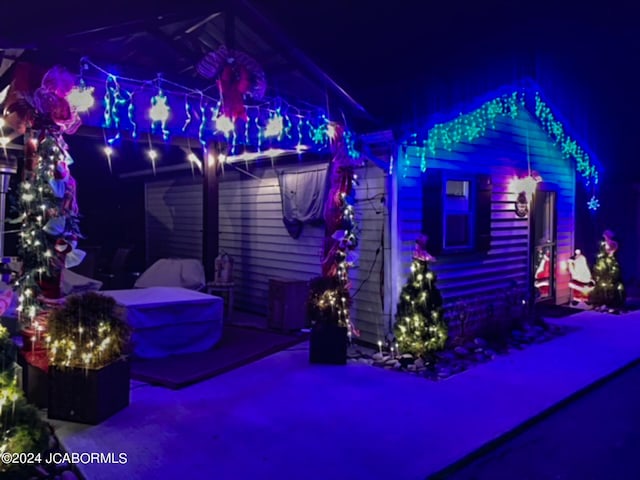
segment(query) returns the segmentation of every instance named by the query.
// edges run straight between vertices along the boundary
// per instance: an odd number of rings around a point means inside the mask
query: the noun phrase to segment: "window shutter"
[[[491,237],[491,209],[492,183],[490,175],[478,175],[476,179],[476,205],[475,215],[476,219],[475,226],[476,250],[485,252],[490,249]]]
[[[422,230],[429,238],[427,245],[427,250],[435,256],[441,253],[443,249],[443,180],[442,171],[437,169],[428,169],[424,175],[423,185]]]

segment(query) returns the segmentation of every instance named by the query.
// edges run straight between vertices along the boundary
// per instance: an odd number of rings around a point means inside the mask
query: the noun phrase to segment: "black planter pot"
[[[48,376],[46,364],[46,356],[44,366],[42,362],[34,362],[34,355],[20,351],[17,357],[17,362],[22,370],[22,387],[28,402],[33,404],[39,408],[47,408],[48,404],[47,398],[48,394]]]
[[[313,326],[310,338],[310,362],[320,364],[345,365],[347,357],[348,332],[347,327],[327,326]]]
[[[129,360],[122,359],[96,370],[49,366],[48,418],[95,425],[128,406],[130,398],[130,369]]]

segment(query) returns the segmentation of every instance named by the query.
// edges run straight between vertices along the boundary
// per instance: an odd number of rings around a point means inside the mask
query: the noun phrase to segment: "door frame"
[[[532,196],[529,217],[528,253],[529,263],[528,281],[530,286],[530,295],[531,305],[548,303],[555,304],[557,300],[556,289],[557,291],[558,257],[558,231],[557,227],[558,223],[558,185],[547,182],[539,182],[535,191]],[[536,228],[536,203],[539,193],[553,194],[553,217],[551,223],[552,241],[548,243],[552,250],[550,258],[550,273],[549,296],[538,300],[536,297],[536,288],[534,285],[535,277],[537,245],[535,236]]]

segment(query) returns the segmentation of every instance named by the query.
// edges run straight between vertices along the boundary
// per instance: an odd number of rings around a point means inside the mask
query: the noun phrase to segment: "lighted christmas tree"
[[[20,319],[25,326],[39,332],[44,328],[38,319],[42,306],[41,298],[60,298],[61,270],[77,265],[82,259],[85,253],[75,248],[80,234],[78,228],[78,209],[76,199],[76,184],[68,168],[73,161],[67,152],[68,147],[63,138],[63,134],[73,134],[80,125],[79,110],[74,100],[76,77],[62,67],[52,67],[42,78],[34,71],[26,70],[12,82],[4,107],[5,122],[17,132],[24,134],[25,156],[19,193],[19,220],[22,224],[19,240],[19,254],[23,263],[23,272],[18,281]],[[41,85],[33,93],[30,89],[35,78],[41,78]]]
[[[60,138],[46,131],[40,142],[33,142],[37,147],[27,161],[24,179],[21,185],[20,205],[23,210],[23,221],[20,234],[19,251],[24,263],[24,276],[19,280],[20,292],[20,310],[25,318],[33,321],[38,311],[37,294],[50,298],[60,297],[60,274],[71,258],[66,258],[73,248],[79,234],[77,205],[75,201],[75,183],[68,170],[69,157]]]
[[[595,286],[591,292],[589,297],[591,304],[597,307],[604,306],[613,309],[617,309],[624,306],[626,299],[626,294],[622,279],[620,266],[615,256],[618,248],[618,244],[614,239],[614,233],[608,230],[603,233],[603,238],[600,244],[600,250],[597,256],[593,271]]]
[[[400,353],[408,353],[419,356],[442,349],[446,342],[448,331],[447,326],[443,313],[441,294],[436,286],[436,275],[428,266],[434,259],[426,250],[427,235],[421,235],[416,241],[416,245],[413,256],[410,275],[400,294],[394,331]]]

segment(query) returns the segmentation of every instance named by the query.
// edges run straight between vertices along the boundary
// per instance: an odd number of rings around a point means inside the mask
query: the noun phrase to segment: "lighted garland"
[[[452,121],[436,124],[428,131],[425,137],[421,139],[417,133],[412,134],[404,145],[418,148],[417,156],[420,160],[420,168],[422,172],[426,172],[429,155],[434,157],[439,148],[450,152],[461,142],[469,143],[485,135],[488,128],[493,128],[497,119],[504,117],[515,119],[523,109],[531,110],[544,131],[559,148],[563,157],[575,160],[576,170],[582,177],[586,186],[593,188],[593,193],[587,205],[590,210],[598,210],[600,203],[595,194],[595,188],[599,181],[599,173],[597,168],[590,157],[565,130],[564,126],[558,121],[549,107],[542,99],[539,92],[535,93],[532,107],[528,106],[524,92],[515,91],[486,102],[477,109],[465,114],[462,113]],[[412,165],[412,160],[409,155],[405,155],[403,173],[405,177]]]
[[[355,194],[354,190],[357,185],[357,176],[353,170],[361,163],[360,154],[355,148],[353,135],[338,125],[330,124],[328,129],[331,140],[334,157],[330,165],[330,185],[324,207],[324,218],[326,226],[325,245],[322,263],[322,275],[310,282],[309,315],[314,325],[330,325],[348,328],[348,336],[359,334],[350,317],[350,308],[353,302],[350,292],[351,284],[348,271],[355,265],[357,257],[355,251],[358,244],[358,228],[355,218]]]

